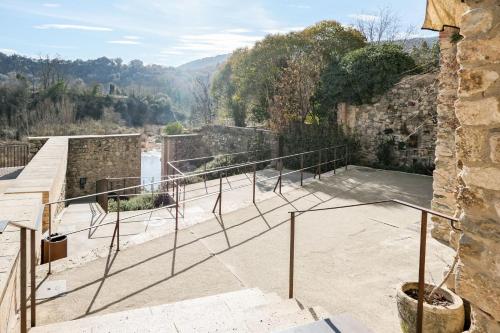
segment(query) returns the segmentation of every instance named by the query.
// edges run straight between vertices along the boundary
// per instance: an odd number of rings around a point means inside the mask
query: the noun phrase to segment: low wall
[[[172,161],[208,156],[240,152],[262,150],[270,150],[270,156],[275,157],[279,155],[279,141],[277,135],[270,131],[261,129],[227,126],[212,125],[203,127],[190,134],[178,135],[169,135],[163,136],[162,153],[162,176],[166,175],[167,167],[167,162]]]
[[[343,104],[339,106],[337,115],[338,123],[343,126],[346,132],[356,134],[360,143],[359,159],[361,163],[371,165],[380,163],[377,153],[381,144],[388,141],[392,148],[392,163],[396,165],[411,165],[416,162],[424,164],[433,164],[436,138],[437,110],[437,74],[430,74],[409,76],[399,82],[385,94],[375,99],[373,103],[356,106]]]
[[[33,157],[13,183],[11,187],[6,190],[4,194],[39,193],[42,195],[42,202],[45,203],[59,200],[65,198],[66,169],[68,158],[68,137],[51,137],[53,138],[47,139],[45,143]],[[43,225],[43,232],[47,229],[49,222],[49,211],[47,207],[44,212]],[[60,205],[57,207],[53,207],[52,221],[54,221],[57,211],[64,206]]]
[[[140,177],[141,173],[141,145],[140,134],[134,134],[130,135],[81,136],[69,137],[68,160],[66,175],[66,197],[69,198],[96,193],[96,182],[101,179],[107,178],[136,177]],[[140,179],[132,179],[126,181],[125,185],[130,186],[140,184]]]

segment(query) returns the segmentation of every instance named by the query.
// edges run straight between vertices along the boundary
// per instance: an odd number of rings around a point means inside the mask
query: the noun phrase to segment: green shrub
[[[173,122],[166,125],[163,130],[164,134],[169,135],[175,135],[182,134],[183,130],[184,130],[182,124],[179,122]]]
[[[144,195],[136,196],[129,198],[128,200],[120,199],[120,211],[129,211],[146,210],[154,208],[152,195]],[[112,199],[108,201],[108,211],[112,212],[116,212],[118,204],[116,200]]]
[[[343,101],[358,104],[369,103],[373,97],[383,94],[397,82],[401,79],[403,74],[412,74],[412,71],[415,67],[415,63],[412,57],[404,51],[401,46],[393,44],[378,44],[368,46],[351,52],[342,59],[341,65],[344,70],[346,75],[345,80],[347,86],[343,91]]]

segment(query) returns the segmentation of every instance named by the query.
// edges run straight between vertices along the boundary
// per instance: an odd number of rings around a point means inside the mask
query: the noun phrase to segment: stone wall
[[[456,195],[458,186],[457,175],[455,137],[455,132],[458,125],[458,121],[455,114],[455,105],[458,95],[458,63],[456,58],[457,52],[457,44],[451,40],[453,34],[459,33],[457,28],[446,27],[440,34],[439,40],[440,46],[440,62],[441,70],[439,76],[439,87],[437,113],[438,124],[437,133],[435,168],[433,175],[433,192],[432,209],[451,216],[455,216],[457,209]],[[447,243],[450,241],[451,226],[448,220],[433,216],[432,219],[433,223],[432,236],[440,241]]]
[[[249,151],[262,150],[268,150],[272,151],[271,155],[277,156],[278,152],[278,139],[275,133],[271,131],[262,129],[246,127],[222,126],[214,125],[212,126],[204,126],[199,132],[204,139],[205,143],[212,155]]]
[[[436,138],[437,106],[437,74],[429,74],[409,76],[403,79],[381,97],[374,98],[373,103],[357,106],[341,104],[337,114],[338,123],[349,133],[356,134],[360,142],[359,160],[362,164],[375,165],[380,163],[377,156],[377,151],[382,143],[391,142],[393,159],[392,163],[396,165],[412,165],[416,162],[424,164],[433,164]]]
[[[46,141],[43,145],[40,144],[37,152],[9,188],[4,192],[8,194],[35,193],[41,193],[43,203],[54,202],[65,198],[65,188],[68,145],[68,137],[53,137],[51,138],[29,138],[30,141],[39,142]],[[49,216],[53,223],[58,211],[64,207],[63,203],[52,207],[52,213],[50,216],[48,206],[45,208],[43,220],[43,231],[47,230],[49,223]]]
[[[31,160],[38,152],[48,140],[50,138],[46,137],[30,137],[29,140],[29,160]]]
[[[131,135],[80,136],[69,137],[68,158],[68,162],[66,174],[66,197],[69,198],[96,193],[96,181],[106,178],[140,177],[141,173],[141,147],[140,134],[135,134]],[[140,183],[140,179],[130,179],[125,182],[126,186],[136,185]]]
[[[469,0],[465,2],[471,8],[462,17],[460,33],[465,37],[458,45],[459,80],[458,99],[456,106],[456,114],[460,126],[457,130],[457,163],[459,170],[459,184],[458,203],[461,209],[460,222],[463,233],[460,239],[460,262],[456,282],[457,292],[471,303],[473,322],[470,332],[500,332],[500,106],[500,7],[497,0]]]
[[[191,134],[177,135],[168,135],[163,137],[162,152],[162,175],[166,175],[167,171],[167,162],[172,161],[189,159],[193,158],[248,151],[263,150],[269,151],[268,156],[278,156],[279,145],[277,135],[270,131],[261,129],[229,126],[212,125],[203,127]],[[180,168],[184,170],[189,166],[185,165]]]

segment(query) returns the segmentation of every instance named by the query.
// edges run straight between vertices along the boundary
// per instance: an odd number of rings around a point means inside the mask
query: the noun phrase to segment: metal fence
[[[24,166],[28,163],[29,157],[29,148],[28,144],[4,144],[0,146],[0,168],[13,167],[19,167]]]

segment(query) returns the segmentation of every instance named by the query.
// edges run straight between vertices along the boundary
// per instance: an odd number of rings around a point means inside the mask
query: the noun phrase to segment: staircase
[[[232,332],[254,332],[258,333],[271,332],[279,332],[284,330],[303,327],[303,329],[287,331],[288,332],[316,332],[310,330],[308,324],[313,324],[321,319],[327,318],[328,314],[319,307],[305,309],[294,299],[284,300],[274,293],[263,293],[260,289],[255,288],[167,304],[125,311],[52,324],[31,329],[30,333],[69,332],[107,332],[155,332],[172,333],[215,332],[219,333]]]

